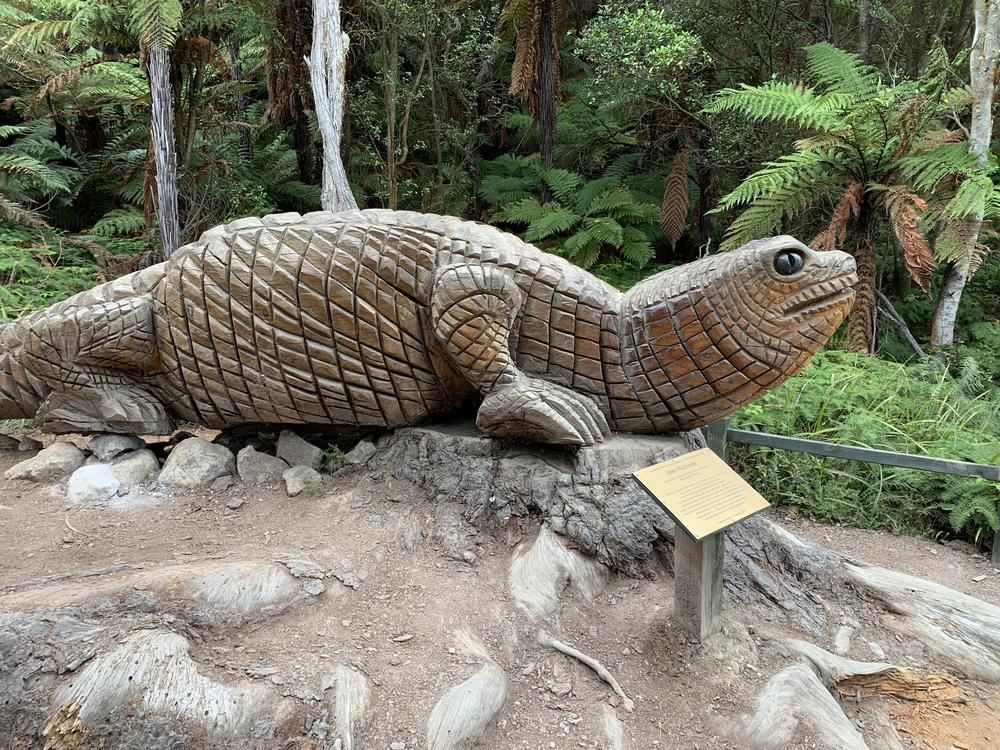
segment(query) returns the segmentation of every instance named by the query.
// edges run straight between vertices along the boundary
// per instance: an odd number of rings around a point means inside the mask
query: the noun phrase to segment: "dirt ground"
[[[426,719],[442,693],[471,675],[478,666],[456,645],[464,632],[479,638],[508,675],[507,702],[479,746],[498,750],[564,748],[735,748],[744,746],[724,736],[734,716],[752,714],[767,679],[794,660],[777,639],[795,633],[733,605],[725,607],[726,633],[705,647],[681,634],[672,622],[672,578],[663,571],[651,581],[614,577],[593,602],[568,593],[558,623],[545,626],[562,640],[603,661],[637,705],[627,714],[609,687],[580,663],[535,644],[537,627],[516,609],[506,581],[514,541],[482,535],[459,520],[460,507],[434,506],[414,486],[399,482],[374,484],[351,470],[325,478],[320,493],[289,499],[281,487],[234,487],[219,493],[150,494],[145,498],[92,506],[69,505],[60,486],[0,480],[0,593],[19,583],[129,563],[153,564],[212,558],[271,560],[291,552],[331,570],[351,568],[361,581],[355,590],[329,578],[326,593],[296,609],[251,626],[208,631],[192,652],[204,672],[223,681],[256,674],[318,714],[324,684],[336,663],[354,666],[372,679],[376,702],[358,738],[358,748],[426,747]],[[778,513],[774,516],[796,534],[862,560],[925,577],[1000,605],[1000,574],[969,549],[880,533],[823,525]],[[885,703],[906,748],[962,748],[990,750],[1000,747],[1000,698],[992,687],[966,683],[967,702],[943,706]],[[896,636],[876,622],[864,622],[852,642],[851,658],[873,660],[872,642],[894,663],[916,664],[923,655],[921,644]],[[625,742],[617,745],[604,726],[611,716],[619,719]],[[25,455],[0,452],[0,475]],[[793,747],[815,747],[812,737],[804,736]]]

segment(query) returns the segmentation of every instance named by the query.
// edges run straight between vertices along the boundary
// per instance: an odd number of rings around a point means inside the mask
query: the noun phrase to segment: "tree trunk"
[[[558,43],[554,36],[555,25],[553,17],[553,0],[541,0],[541,9],[539,27],[539,48],[537,60],[537,92],[538,104],[536,118],[540,154],[543,163],[549,167],[553,164],[553,146],[555,123],[556,70],[555,66]]]
[[[310,94],[310,83],[306,78],[306,58],[311,49],[313,9],[309,0],[279,0],[275,3],[273,22],[279,38],[268,45],[266,65],[268,97],[268,116],[279,130],[293,122],[293,146],[296,152],[299,179],[308,184],[317,183],[317,156],[313,144],[306,111],[313,106]]]
[[[394,25],[387,16],[383,16],[384,22],[381,32],[381,45],[383,72],[383,93],[386,116],[386,172],[388,184],[388,207],[394,211],[398,205],[398,183],[396,150],[397,152],[397,84],[399,72],[398,47],[398,37]]]
[[[151,137],[156,170],[157,211],[163,256],[166,260],[180,244],[177,184],[177,163],[174,140],[174,133],[169,74],[169,51],[162,47],[153,47],[149,52],[147,65],[150,82],[152,104],[151,111]]]
[[[236,85],[234,96],[234,108],[236,119],[240,124],[240,138],[241,150],[245,159],[249,162],[253,156],[253,151],[250,128],[246,120],[246,108],[244,92],[241,87],[243,80],[243,73],[239,42],[231,36],[227,41],[227,46],[230,58],[230,68],[232,79]]]
[[[996,77],[1000,60],[996,51],[1000,42],[1000,0],[975,0],[975,27],[970,58],[970,78],[973,101],[971,121],[969,129],[969,152],[976,157],[978,167],[985,169],[988,165],[992,127],[992,103],[996,86]],[[942,285],[932,326],[931,346],[936,349],[953,343],[958,310],[964,289],[969,277],[972,262],[984,218],[984,212],[980,211],[968,218],[969,228],[964,247],[959,257],[949,266]]]
[[[871,38],[871,27],[870,0],[858,0],[858,7],[859,31],[858,53],[862,61],[868,62]]]
[[[856,289],[856,300],[848,321],[846,349],[850,351],[871,353],[873,349],[876,296],[876,252],[874,236],[875,232],[875,212],[867,195],[863,200],[859,213],[857,243],[854,253],[859,280]]]
[[[315,109],[323,142],[323,167],[321,204],[326,211],[355,210],[358,206],[351,191],[341,155],[342,126],[344,110],[345,70],[349,39],[341,28],[339,0],[313,0],[313,38],[311,52],[307,62],[310,72]]]

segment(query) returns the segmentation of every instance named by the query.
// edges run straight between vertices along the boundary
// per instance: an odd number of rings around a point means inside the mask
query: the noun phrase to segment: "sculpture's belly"
[[[156,295],[156,323],[163,370],[158,379],[166,403],[178,416],[218,427],[250,423],[310,423],[391,427],[416,423],[448,409],[456,397],[448,395],[432,363],[425,338],[425,306],[417,298],[417,275],[393,264],[392,254],[384,252],[385,239],[363,228],[293,228],[243,232],[232,238],[211,241],[173,262]]]

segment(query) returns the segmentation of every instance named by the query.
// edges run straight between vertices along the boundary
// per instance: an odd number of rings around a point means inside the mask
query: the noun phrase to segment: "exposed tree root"
[[[807,665],[799,664],[786,668],[770,679],[760,697],[757,712],[752,718],[717,724],[719,733],[745,745],[762,750],[778,750],[791,744],[799,732],[805,730],[813,734],[822,747],[828,750],[870,750],[863,738],[813,671]]]
[[[459,633],[459,644],[463,652],[484,660],[482,667],[473,675],[461,683],[450,688],[435,705],[427,724],[427,750],[463,750],[475,744],[501,709],[506,698],[507,682],[505,673],[490,657],[484,645],[469,634]]]
[[[540,645],[552,648],[579,661],[591,669],[603,680],[608,684],[621,699],[623,708],[628,712],[632,712],[635,706],[634,701],[627,696],[616,679],[600,661],[553,637],[543,630],[539,630],[537,640]]]

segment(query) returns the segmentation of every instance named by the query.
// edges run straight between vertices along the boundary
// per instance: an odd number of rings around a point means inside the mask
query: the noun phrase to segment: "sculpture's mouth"
[[[792,317],[799,318],[825,312],[832,308],[844,305],[849,307],[855,295],[855,291],[851,285],[857,278],[852,273],[834,280],[819,284],[791,298],[784,311],[785,317]]]

